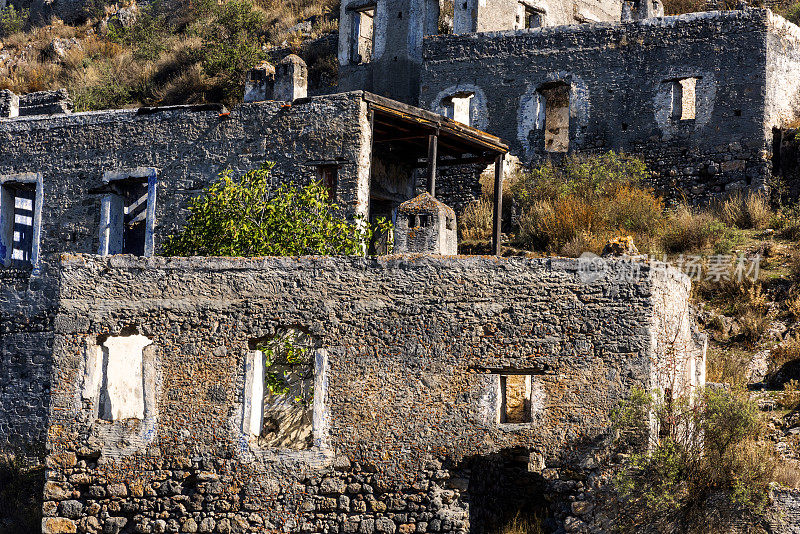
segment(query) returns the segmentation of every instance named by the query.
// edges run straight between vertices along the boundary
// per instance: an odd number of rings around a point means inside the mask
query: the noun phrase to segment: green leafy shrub
[[[317,182],[303,187],[284,184],[275,189],[270,188],[269,177],[272,165],[267,163],[262,168],[250,171],[236,180],[231,171],[226,171],[200,196],[191,201],[186,225],[180,233],[169,237],[164,246],[164,254],[168,256],[245,256],[362,255],[373,234],[373,228],[358,219],[353,223],[344,220],[337,205],[329,196],[329,191]],[[382,221],[374,231],[387,232],[390,224]]]
[[[25,9],[21,9],[19,10],[12,5],[8,5],[7,7],[0,9],[0,38],[6,37],[15,33],[21,32],[27,24],[29,17],[29,10]]]
[[[624,466],[614,480],[614,485],[625,506],[620,526],[629,532],[649,524],[669,525],[681,532],[698,532],[706,528],[709,516],[720,516],[722,521],[763,514],[768,503],[769,486],[776,468],[775,452],[762,440],[763,428],[757,407],[745,393],[717,390],[704,392],[692,403],[686,397],[667,401],[640,392],[620,410],[615,423],[621,435],[631,431],[640,433],[652,412],[660,425],[659,438],[651,447],[643,447],[628,456]]]

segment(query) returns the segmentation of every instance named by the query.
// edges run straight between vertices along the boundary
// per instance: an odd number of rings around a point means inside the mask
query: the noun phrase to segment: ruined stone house
[[[429,109],[501,137],[509,143],[511,154],[526,164],[575,153],[617,150],[643,156],[655,174],[655,185],[669,194],[682,193],[698,201],[741,188],[763,189],[782,174],[794,180],[793,164],[781,166],[781,133],[797,121],[800,82],[798,56],[800,29],[764,8],[664,17],[660,2],[588,2],[529,0],[456,0],[451,32],[443,35],[436,21],[442,19],[438,1],[389,0],[342,2],[339,36],[340,87],[349,90],[361,88]],[[444,194],[450,194],[446,178],[439,181]],[[454,189],[471,189],[461,178]]]

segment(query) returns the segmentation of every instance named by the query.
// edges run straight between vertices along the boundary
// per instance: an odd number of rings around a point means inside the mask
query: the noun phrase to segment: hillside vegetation
[[[218,3],[214,0],[157,0],[143,8],[132,5],[97,8],[96,16],[81,25],[71,26],[55,20],[51,25],[36,27],[29,12],[8,7],[0,11],[0,88],[22,93],[65,87],[73,97],[76,111],[136,106],[212,102],[234,103],[240,101],[248,69],[263,61],[273,59],[273,52],[278,46],[300,52],[304,42],[337,30],[338,1],[332,0],[230,0]],[[311,76],[335,78],[336,58],[314,56],[310,62]]]

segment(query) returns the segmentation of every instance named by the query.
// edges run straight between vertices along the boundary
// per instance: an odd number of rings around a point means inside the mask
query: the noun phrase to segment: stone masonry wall
[[[360,93],[313,98],[291,106],[276,101],[241,105],[227,115],[210,107],[108,111],[0,120],[0,177],[22,173],[41,173],[43,185],[42,229],[40,242],[41,262],[35,270],[1,269],[0,278],[0,447],[10,443],[32,447],[43,444],[48,401],[49,375],[49,346],[52,342],[52,319],[55,312],[58,254],[65,252],[97,253],[99,244],[101,194],[90,192],[102,186],[103,173],[145,167],[156,168],[158,181],[155,234],[156,254],[164,238],[175,232],[186,216],[187,203],[226,168],[240,174],[267,161],[276,162],[272,180],[277,184],[288,180],[306,182],[317,178],[315,163],[339,162],[339,199],[350,212],[366,210],[366,198],[360,198],[357,185],[369,169],[363,162],[369,146],[366,108]]]
[[[439,109],[444,98],[457,93],[473,93],[472,124],[510,142],[513,153],[528,162],[539,162],[550,154],[544,151],[544,99],[540,91],[557,82],[570,85],[570,152],[623,151],[641,155],[656,174],[656,185],[675,194],[678,190],[700,200],[735,188],[764,186],[770,178],[771,133],[766,137],[767,37],[774,16],[767,10],[749,9],[743,11],[700,13],[623,23],[606,23],[456,36],[434,36],[425,38],[420,100],[422,108]],[[671,117],[671,91],[675,79],[697,77],[696,118],[683,121]],[[770,58],[793,56],[796,47],[792,41],[785,50],[773,45]]]
[[[630,263],[612,260],[586,276],[577,260],[419,257],[347,258],[189,259],[78,256],[66,256],[62,264],[48,441],[48,478],[45,489],[44,532],[361,532],[483,532],[519,509],[521,497],[548,510],[541,485],[569,468],[568,457],[582,463],[608,427],[610,410],[635,386],[650,388],[658,350],[655,341],[663,299],[685,300],[689,281],[674,271],[636,264],[642,279],[630,278]],[[247,357],[253,341],[285,327],[298,328],[316,338],[328,361],[317,368],[314,406],[325,425],[315,428],[315,446],[306,450],[263,449],[241,432]],[[153,342],[146,370],[155,391],[144,412],[158,415],[112,423],[96,418],[93,403],[84,396],[89,355],[101,338],[135,332]],[[531,423],[498,423],[499,374],[527,373],[531,380]],[[576,496],[583,490],[583,483],[563,482],[558,491]],[[512,463],[524,476],[509,476]],[[564,521],[564,509],[552,521]]]

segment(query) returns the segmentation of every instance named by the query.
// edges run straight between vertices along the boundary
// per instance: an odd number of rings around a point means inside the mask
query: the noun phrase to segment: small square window
[[[530,7],[526,6],[525,11],[524,28],[529,29],[539,28],[543,26],[543,13],[534,9]]]
[[[417,214],[415,220],[415,227],[422,228],[427,227],[429,224],[430,218],[428,214]]]
[[[470,92],[468,93],[459,93],[445,99],[442,102],[445,112],[445,116],[457,122],[471,126],[471,116],[472,100],[475,94]]]
[[[500,423],[507,423],[511,424],[528,423],[532,421],[531,410],[531,376],[520,374],[500,375]]]

